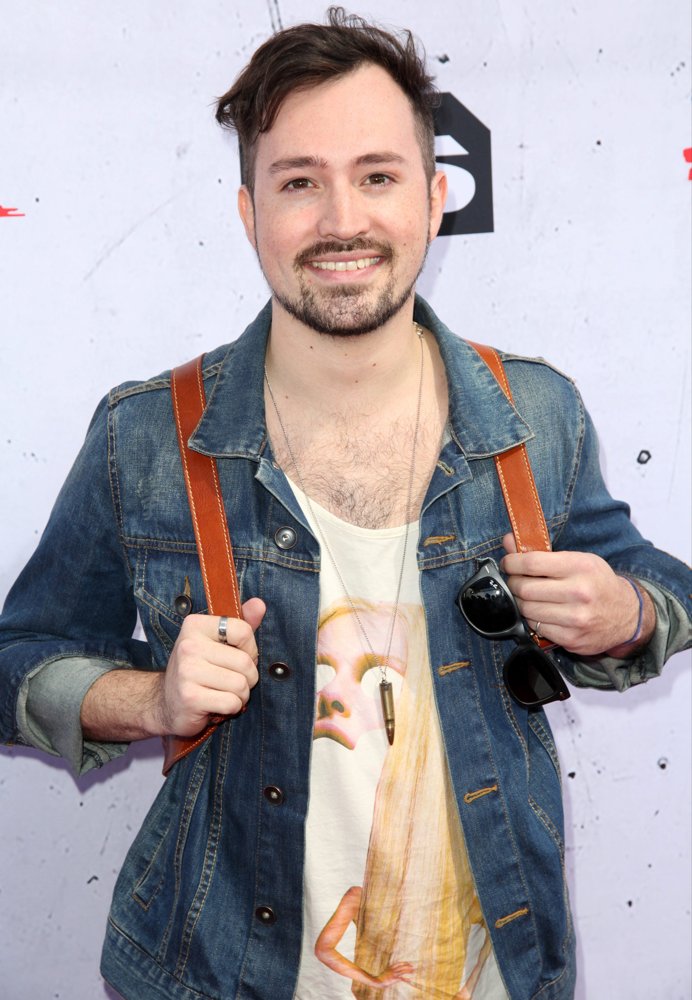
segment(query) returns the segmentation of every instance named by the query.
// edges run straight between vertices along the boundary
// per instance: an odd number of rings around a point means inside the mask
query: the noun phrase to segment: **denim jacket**
[[[216,458],[233,541],[242,598],[261,596],[268,608],[258,636],[261,675],[245,713],[221,725],[211,739],[172,769],[127,856],[115,889],[102,962],[104,977],[129,1000],[291,1000],[301,947],[303,853],[314,713],[320,550],[270,449],[263,406],[263,360],[272,311],[268,305],[238,340],[206,355],[204,371],[208,405],[191,441],[193,448]],[[455,607],[456,593],[484,556],[500,557],[509,522],[491,456],[525,441],[554,548],[593,551],[651,587],[663,622],[672,608],[679,619],[690,590],[687,567],[645,542],[630,522],[627,507],[609,497],[600,476],[594,431],[572,382],[541,361],[502,355],[516,404],[511,405],[475,351],[449,331],[419,298],[415,318],[435,334],[445,363],[449,389],[449,433],[422,504],[417,554],[438,714],[472,871],[506,988],[513,999],[567,1000],[574,991],[574,938],[566,886],[560,776],[555,747],[544,711],[526,712],[511,701],[502,682],[502,663],[510,647],[476,637]],[[105,668],[164,669],[182,622],[180,595],[189,591],[195,613],[206,607],[171,409],[168,373],[146,382],[125,384],[112,391],[97,411],[79,457],[61,492],[38,550],[12,589],[0,625],[0,737],[18,740],[17,693],[37,670],[77,661]],[[661,635],[645,652],[629,661],[581,661],[563,652],[556,659],[572,683],[621,689],[659,673],[664,656],[681,644]],[[91,749],[100,764],[115,752],[105,743]],[[148,642],[131,638],[138,611]]]

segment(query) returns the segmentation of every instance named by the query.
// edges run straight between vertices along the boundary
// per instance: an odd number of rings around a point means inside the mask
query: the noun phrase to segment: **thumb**
[[[506,552],[509,554],[512,554],[518,552],[514,536],[512,533],[509,533],[504,536],[502,541]]]
[[[266,606],[263,600],[259,598],[251,598],[242,605],[242,612],[243,618],[252,628],[255,632],[262,621],[266,611]]]

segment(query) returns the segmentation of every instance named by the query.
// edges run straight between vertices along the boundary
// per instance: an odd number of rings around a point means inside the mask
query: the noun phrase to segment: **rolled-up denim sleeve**
[[[92,684],[114,667],[111,663],[91,658],[74,657],[48,661],[25,678],[18,693],[17,704],[17,724],[21,741],[54,756],[64,757],[76,775],[81,775],[122,755],[128,747],[128,743],[100,742],[84,739],[80,719],[82,701]]]
[[[623,692],[633,685],[643,683],[660,675],[663,665],[672,655],[689,647],[692,642],[692,622],[683,605],[673,594],[664,592],[653,584],[640,580],[640,586],[645,587],[652,599],[656,612],[656,628],[648,644],[640,649],[631,658],[598,657],[580,659],[561,650],[557,661],[575,686],[608,688]]]

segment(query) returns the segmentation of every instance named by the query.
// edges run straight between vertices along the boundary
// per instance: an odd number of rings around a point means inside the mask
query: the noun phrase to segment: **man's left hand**
[[[635,645],[629,642],[635,634],[639,617],[639,602],[633,586],[625,579],[614,572],[605,560],[594,554],[568,551],[552,552],[535,551],[518,553],[513,535],[508,533],[502,540],[507,553],[500,563],[522,615],[539,634],[567,650],[584,656],[606,654],[625,657],[649,640],[655,628],[655,609],[647,592],[638,584],[644,603],[641,632]]]

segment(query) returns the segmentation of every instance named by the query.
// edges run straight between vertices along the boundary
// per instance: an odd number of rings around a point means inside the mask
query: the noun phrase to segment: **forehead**
[[[318,644],[322,650],[326,651],[332,641],[336,642],[342,656],[362,655],[362,634],[355,615],[349,610],[333,616],[320,626]],[[358,615],[371,643],[377,652],[382,652],[388,643],[392,620],[392,608],[388,603],[378,610],[359,608]],[[397,615],[392,636],[392,654],[400,657],[407,644],[407,632],[402,618]],[[344,642],[347,637],[351,641]]]
[[[343,76],[311,88],[292,92],[284,101],[270,130],[260,135],[256,149],[256,169],[258,173],[266,171],[276,159],[305,156],[313,156],[335,166],[376,150],[388,149],[408,160],[422,160],[416,134],[414,114],[409,99],[388,73],[379,66],[365,65]]]

